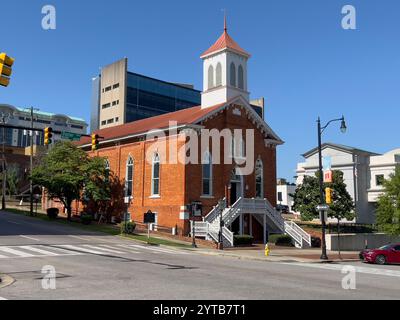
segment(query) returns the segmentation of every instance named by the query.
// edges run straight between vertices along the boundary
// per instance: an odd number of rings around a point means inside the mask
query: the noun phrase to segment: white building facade
[[[383,155],[347,146],[330,143],[325,143],[322,147],[322,155],[325,159],[329,158],[331,163],[332,170],[339,170],[343,172],[344,176],[344,180],[348,191],[354,201],[356,217],[354,222],[362,224],[374,224],[376,221],[376,205],[379,195],[383,192],[382,179],[387,179],[394,170],[397,164],[400,164],[400,149],[393,150]],[[296,185],[302,184],[304,176],[314,176],[318,169],[318,149],[315,148],[302,155],[306,162],[298,163],[297,168],[297,176]]]
[[[61,114],[56,114],[39,111],[34,111],[33,116],[33,127],[36,129],[43,129],[50,126],[55,131],[64,131],[79,134],[86,134],[88,125],[83,119],[73,117]],[[11,126],[26,127],[30,128],[31,124],[31,115],[29,109],[24,109],[5,104],[0,104],[0,117],[5,119],[6,124]],[[5,133],[5,142],[7,146],[22,147],[26,147],[30,145],[30,139],[26,130],[20,129],[6,128]],[[38,132],[34,138],[34,145],[44,145],[44,141],[43,132]],[[60,140],[62,135],[54,133],[52,138],[53,142]],[[2,130],[0,130],[0,135],[2,135]]]
[[[294,201],[293,197],[291,196],[295,193],[296,187],[296,186],[297,185],[288,183],[283,179],[278,179],[277,184],[277,204],[281,205],[288,206],[289,210],[289,213],[294,213],[293,209]]]

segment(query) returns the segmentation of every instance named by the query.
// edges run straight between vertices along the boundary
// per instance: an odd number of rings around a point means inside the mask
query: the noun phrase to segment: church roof
[[[247,57],[250,57],[250,54],[240,47],[232,38],[228,33],[227,30],[226,19],[225,17],[224,27],[224,31],[222,35],[219,38],[212,46],[201,55],[201,58],[205,57],[213,53],[218,52],[225,49],[230,49],[238,53]]]
[[[123,139],[145,135],[152,130],[164,130],[169,128],[170,122],[176,122],[176,126],[195,125],[199,125],[208,118],[223,110],[227,107],[231,105],[240,98],[236,97],[229,101],[206,108],[202,108],[201,106],[197,106],[181,110],[128,123],[98,130],[92,133],[98,134],[101,138],[101,141],[106,141]],[[284,143],[259,116],[251,107],[248,107],[249,116],[250,116],[257,120],[263,128],[263,131],[267,137],[279,144]],[[91,137],[82,137],[79,142],[74,143],[77,145],[83,146],[91,144]]]

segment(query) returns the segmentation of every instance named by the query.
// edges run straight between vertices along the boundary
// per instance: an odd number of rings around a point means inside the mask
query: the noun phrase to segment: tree
[[[319,178],[319,172],[317,172],[315,176],[305,176],[302,184],[296,188],[295,194],[293,195],[294,201],[293,210],[300,212],[302,220],[308,221],[319,217],[319,213],[316,208],[320,203]],[[348,220],[354,219],[354,204],[352,199],[346,188],[343,178],[343,172],[334,169],[332,183],[324,183],[324,190],[328,187],[333,189],[332,200],[332,204],[329,205],[328,216],[340,220],[344,218]]]
[[[72,202],[75,200],[80,201],[82,193],[85,186],[88,190],[88,196],[94,197],[103,191],[96,189],[101,185],[97,182],[105,177],[105,164],[104,159],[96,158],[90,158],[83,150],[78,148],[69,141],[59,141],[54,146],[47,154],[43,156],[37,167],[35,167],[32,173],[33,182],[46,188],[49,199],[59,199],[64,205],[67,211],[68,219],[70,221],[72,213]]]
[[[18,165],[16,164],[11,164],[7,167],[6,180],[9,197],[10,196],[17,194],[18,190],[18,185],[20,181],[20,169]]]
[[[389,179],[385,180],[383,185],[385,190],[383,194],[379,197],[378,201],[377,212],[377,224],[380,229],[385,232],[392,235],[400,235],[400,165],[397,165],[394,174],[391,174]]]

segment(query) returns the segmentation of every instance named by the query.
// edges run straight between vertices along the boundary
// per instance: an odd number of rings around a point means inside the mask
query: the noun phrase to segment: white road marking
[[[40,241],[41,240],[32,237],[21,235],[19,236],[27,239],[36,241]]]
[[[91,241],[85,238],[73,235],[69,235],[69,237],[75,238],[80,240],[89,241]]]
[[[0,251],[2,251],[6,253],[8,253],[21,257],[34,257],[34,255],[20,251],[7,247],[0,247]]]
[[[106,253],[94,250],[83,248],[72,245],[59,245],[59,247],[70,249],[76,251],[84,252],[89,253],[103,255]]]
[[[163,248],[148,247],[139,245],[121,245],[119,246],[132,247],[137,248],[144,249],[148,250],[162,253],[177,254],[188,254],[183,252],[172,250],[171,250]]]
[[[36,252],[47,256],[58,256],[59,254],[45,250],[37,248],[38,247],[26,246],[19,246],[19,248],[24,249],[30,251]]]
[[[103,248],[103,246],[99,247],[101,246],[85,245],[83,246],[89,248],[96,250],[99,250],[108,252],[120,254],[124,254],[125,252],[115,250],[106,248]]]
[[[381,269],[369,267],[358,266],[354,266],[356,271],[356,272],[360,273],[387,276],[396,277],[400,277],[400,271],[387,269]],[[294,265],[303,267],[307,267],[321,269],[339,271],[341,271],[345,264],[322,264],[314,263],[316,264],[310,263],[284,263],[282,264],[290,265]]]
[[[21,225],[21,223],[16,222],[7,220],[7,222],[18,225]]]

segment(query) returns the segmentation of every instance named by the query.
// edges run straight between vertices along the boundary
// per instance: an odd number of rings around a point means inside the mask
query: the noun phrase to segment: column
[[[249,222],[250,232],[250,236],[253,236],[253,218],[252,214],[249,214]]]
[[[243,214],[241,213],[239,217],[240,220],[238,221],[240,222],[239,233],[241,235],[243,235]]]
[[[266,237],[266,230],[267,232],[266,223],[266,216],[264,213],[263,218],[263,233],[264,245],[265,245],[267,240]]]

